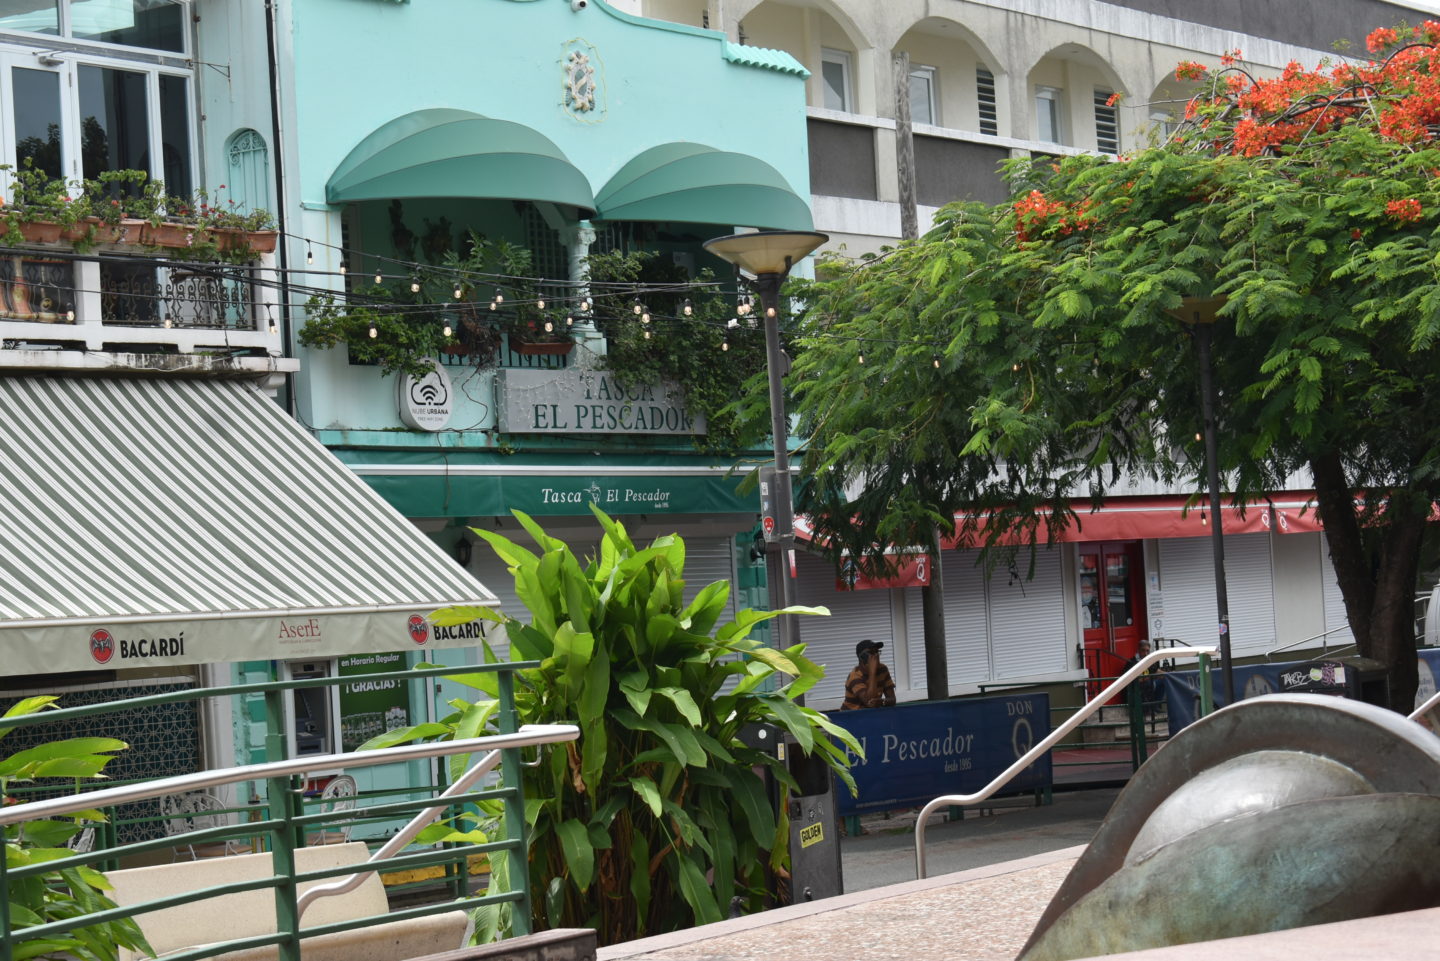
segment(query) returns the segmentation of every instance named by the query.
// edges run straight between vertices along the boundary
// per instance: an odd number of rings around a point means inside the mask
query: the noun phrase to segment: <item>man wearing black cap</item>
[[[895,686],[888,669],[880,660],[879,653],[884,644],[867,639],[857,643],[856,652],[860,663],[850,672],[845,685],[845,697],[841,710],[850,710],[894,705],[896,701]]]

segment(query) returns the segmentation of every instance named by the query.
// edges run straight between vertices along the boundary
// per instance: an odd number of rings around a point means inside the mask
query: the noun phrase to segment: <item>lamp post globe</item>
[[[781,610],[794,604],[794,590],[787,568],[787,555],[794,543],[793,496],[788,460],[788,433],[783,388],[782,356],[778,327],[779,290],[794,264],[810,254],[830,238],[819,232],[767,230],[728,235],[705,242],[703,246],[711,253],[753,276],[749,284],[760,298],[766,341],[766,352],[775,472],[773,497],[775,525],[773,539],[767,538],[767,578],[771,586],[772,604]],[[793,617],[783,616],[777,619],[778,648],[784,650],[797,641]]]

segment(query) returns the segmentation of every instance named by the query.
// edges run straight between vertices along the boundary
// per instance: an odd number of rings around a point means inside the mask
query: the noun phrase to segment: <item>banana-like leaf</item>
[[[732,769],[725,772],[730,781],[734,799],[744,813],[750,828],[751,835],[760,846],[768,846],[775,831],[775,816],[759,779],[748,769]]]
[[[657,818],[661,815],[662,805],[660,793],[654,782],[646,778],[629,778],[629,783],[634,791],[647,805]]]
[[[723,917],[715,901],[714,893],[706,881],[703,873],[693,860],[682,855],[679,859],[679,879],[683,895],[694,913],[696,924],[706,924],[720,921]]]
[[[370,739],[358,746],[355,750],[360,751],[376,750],[427,738],[436,737],[449,733],[451,728],[447,725],[436,722],[391,729]]]
[[[792,606],[787,608],[771,611],[759,611],[748,609],[739,611],[733,621],[721,627],[716,634],[716,638],[721,641],[728,641],[745,637],[755,625],[779,616],[790,614],[802,615],[829,616],[829,608],[821,607]]]
[[[461,605],[439,609],[431,613],[429,618],[432,624],[439,626],[455,626],[469,623],[479,620],[484,620],[503,624],[504,615],[490,607]]]
[[[656,690],[656,692],[671,701],[684,719],[697,728],[701,726],[702,722],[700,710],[690,692],[680,687],[664,687]]]

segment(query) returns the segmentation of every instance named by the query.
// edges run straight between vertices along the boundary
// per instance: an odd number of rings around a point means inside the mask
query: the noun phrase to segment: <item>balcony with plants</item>
[[[9,171],[9,189],[0,210],[0,368],[100,367],[134,364],[115,355],[161,355],[145,363],[161,369],[274,369],[282,352],[273,254],[279,237],[269,212],[242,210],[233,202],[210,198],[204,191],[185,198],[166,195],[163,185],[139,171],[110,171],[93,180],[66,183],[29,167]]]

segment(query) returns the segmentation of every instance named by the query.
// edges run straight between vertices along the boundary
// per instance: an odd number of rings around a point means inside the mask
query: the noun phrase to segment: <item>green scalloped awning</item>
[[[615,221],[658,221],[717,224],[791,230],[808,230],[814,228],[808,204],[774,167],[755,157],[694,143],[669,143],[653,147],[632,158],[608,182],[596,197],[597,219]]]
[[[525,125],[449,108],[431,108],[410,113],[382,125],[362,140],[338,166],[325,187],[328,204],[368,200],[451,197],[515,199],[565,204],[593,212],[595,203],[588,180],[550,139]]]

